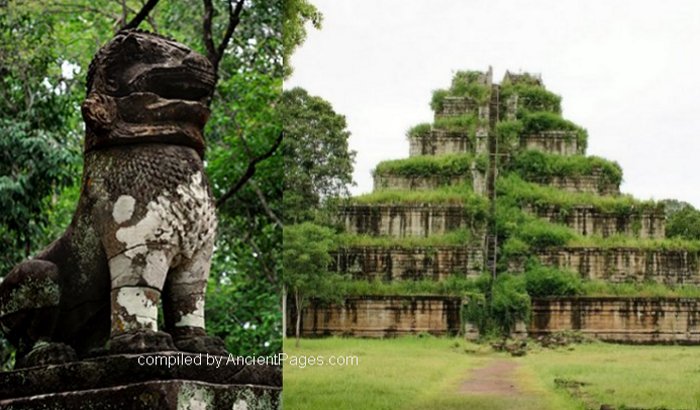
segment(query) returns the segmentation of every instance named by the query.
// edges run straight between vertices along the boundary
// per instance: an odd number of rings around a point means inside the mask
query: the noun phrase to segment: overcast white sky
[[[408,157],[408,143],[403,134],[413,124],[432,121],[432,113],[428,105],[432,90],[447,87],[455,70],[494,68],[494,79],[499,82],[506,70],[540,73],[548,89],[562,96],[564,116],[589,129],[588,153],[618,161],[624,169],[623,191],[644,199],[678,198],[700,207],[700,16],[700,0],[641,1],[637,0],[530,0],[379,0],[373,1],[311,0],[324,15],[323,30],[310,30],[307,41],[293,56],[294,74],[284,87],[300,86],[331,102],[336,112],[346,115],[352,136],[349,145],[358,152],[354,177],[358,185],[351,190],[355,194],[372,190],[371,171],[380,160]]]

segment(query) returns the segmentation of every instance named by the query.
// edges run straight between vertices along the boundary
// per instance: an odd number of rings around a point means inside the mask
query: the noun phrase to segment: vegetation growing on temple
[[[375,175],[388,175],[406,177],[430,177],[447,178],[463,176],[469,176],[473,166],[478,170],[484,172],[487,165],[487,158],[484,156],[479,156],[469,153],[461,154],[450,154],[439,156],[417,156],[404,159],[385,161],[380,162],[374,170]]]

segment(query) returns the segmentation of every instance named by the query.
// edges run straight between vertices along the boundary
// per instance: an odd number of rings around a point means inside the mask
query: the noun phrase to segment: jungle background
[[[206,316],[208,331],[224,339],[231,353],[264,355],[281,351],[281,265],[283,169],[282,162],[282,127],[276,107],[281,97],[283,77],[292,71],[285,63],[293,50],[305,39],[305,22],[318,26],[321,18],[316,9],[304,0],[247,0],[241,7],[230,42],[224,43],[238,2],[225,0],[164,0],[157,3],[138,28],[170,37],[207,55],[207,17],[214,45],[224,44],[218,68],[219,80],[211,107],[212,113],[205,132],[208,144],[204,163],[218,205],[219,229],[207,295]],[[0,277],[8,273],[17,262],[32,256],[61,235],[70,222],[80,193],[84,126],[79,109],[85,94],[85,77],[93,54],[148,3],[144,0],[50,1],[0,1],[0,210]],[[2,338],[0,360],[5,368],[12,366],[13,352]]]

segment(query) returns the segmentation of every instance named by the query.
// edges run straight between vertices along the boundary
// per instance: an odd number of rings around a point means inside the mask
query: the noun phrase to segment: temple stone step
[[[565,297],[557,298],[532,299],[531,322],[527,332],[533,337],[565,331],[575,331],[607,342],[650,344],[656,343],[700,344],[700,299],[694,298],[619,297]]]
[[[569,156],[579,154],[583,154],[585,150],[585,146],[579,144],[576,131],[556,130],[554,131],[542,131],[538,133],[532,134],[521,135],[520,140],[520,148],[524,150],[536,150],[548,153]]]
[[[330,270],[351,274],[354,279],[365,279],[370,280],[379,279],[387,281],[432,279],[437,281],[446,279],[450,275],[456,274],[468,277],[476,277],[483,271],[484,261],[482,248],[478,246],[445,246],[408,248],[398,247],[363,246],[342,248],[332,253],[333,260]]]
[[[527,178],[526,181],[550,186],[567,192],[576,193],[587,193],[605,196],[615,196],[620,194],[619,184],[609,181],[600,170],[596,170],[588,175],[562,176],[545,177],[539,179]]]
[[[486,183],[486,174],[482,171],[474,168],[463,175],[451,176],[430,175],[432,176],[409,176],[386,172],[374,174],[374,191],[386,189],[419,190],[430,190],[445,186],[453,186],[457,185],[470,184],[473,191],[479,195],[485,195]]]
[[[478,132],[474,138],[470,138],[467,132],[454,132],[438,129],[432,129],[430,133],[409,137],[409,156],[434,155],[440,155],[460,153],[487,153],[486,138],[486,132]]]
[[[470,214],[463,205],[407,204],[372,204],[370,205],[352,205],[341,207],[338,214],[340,220],[345,227],[346,232],[354,234],[363,234],[377,236],[386,236],[401,237],[412,236],[425,237],[431,235],[440,235],[456,229],[468,229],[478,234],[483,233],[484,223],[484,217]]]
[[[537,206],[525,205],[525,210],[539,217],[554,223],[560,223],[568,226],[580,234],[586,236],[598,236],[607,237],[615,235],[620,235],[645,238],[661,239],[665,237],[665,216],[663,209],[651,210],[640,210],[624,214],[600,211],[593,206],[583,205],[576,206],[569,209],[563,209],[554,205],[545,205]]]
[[[537,256],[543,264],[573,271],[578,272],[582,278],[593,280],[603,280],[616,283],[631,282],[645,282],[650,281],[672,285],[689,284],[700,285],[700,251],[676,250],[655,250],[625,247],[613,248],[579,247],[567,247],[565,248],[554,248],[538,251]]]
[[[301,333],[305,336],[335,335],[369,337],[388,337],[408,334],[429,333],[435,335],[458,334],[462,320],[460,316],[462,299],[458,297],[436,296],[364,296],[360,297],[347,298],[342,305],[329,305],[312,302],[303,312],[301,323]],[[289,320],[290,326],[296,320]],[[293,329],[288,329],[288,333],[293,333]]]

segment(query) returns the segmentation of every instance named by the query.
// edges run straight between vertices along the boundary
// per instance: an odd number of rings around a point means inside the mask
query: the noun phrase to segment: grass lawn
[[[493,352],[488,346],[469,343],[457,338],[403,337],[386,340],[338,338],[301,340],[301,348],[295,348],[292,338],[285,345],[285,352],[291,357],[323,357],[326,364],[302,367],[291,365],[289,359],[284,365],[283,401],[285,410],[344,409],[524,409],[584,409],[584,400],[599,406],[603,403],[630,407],[684,409],[700,409],[700,347],[666,346],[628,346],[593,343],[555,350],[534,348],[526,357],[514,358],[502,353]],[[514,392],[475,392],[465,387],[472,378],[471,374],[482,375],[483,370],[504,363],[512,367],[512,372],[502,375],[506,385],[513,385]],[[583,398],[573,399],[566,390],[556,387],[554,379],[583,383]],[[358,356],[359,366],[331,366],[327,364],[330,356]]]
[[[556,378],[586,383],[582,388],[591,399],[599,404],[611,404],[617,407],[625,406],[633,408],[700,409],[700,346],[636,346],[596,343],[575,346],[573,350],[562,349],[554,351],[544,350],[533,352],[520,359],[529,368],[533,370],[549,389],[555,389],[554,381]]]
[[[578,408],[562,393],[558,394],[548,391],[532,372],[522,367],[516,370],[515,379],[523,394],[502,397],[486,394],[472,395],[460,392],[460,385],[469,379],[471,371],[508,356],[492,352],[488,347],[465,343],[462,339],[426,337],[403,337],[395,339],[376,340],[372,339],[347,339],[335,338],[302,340],[300,348],[294,348],[292,338],[285,345],[285,352],[291,356],[323,356],[326,360],[331,356],[357,356],[360,363],[356,366],[308,366],[304,368],[284,364],[283,406],[285,410],[370,409],[522,409],[549,409]]]

